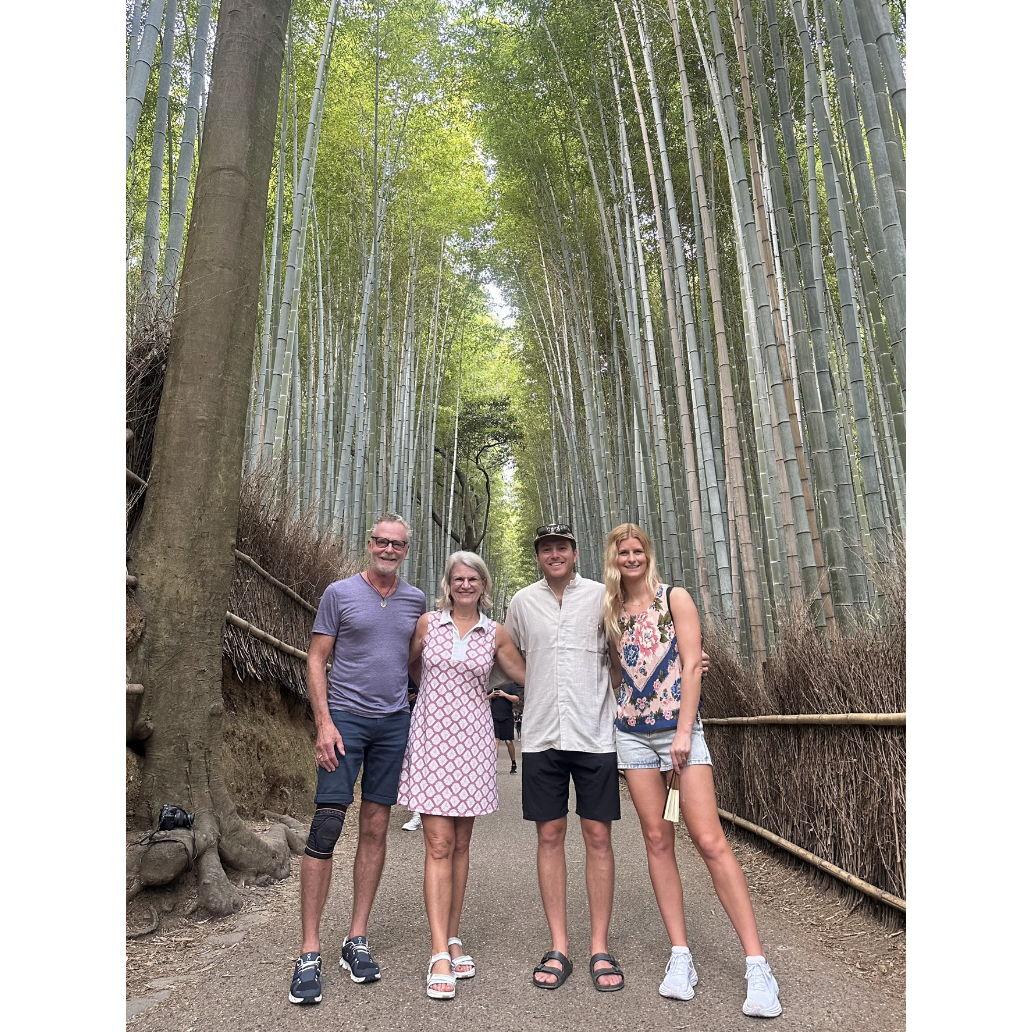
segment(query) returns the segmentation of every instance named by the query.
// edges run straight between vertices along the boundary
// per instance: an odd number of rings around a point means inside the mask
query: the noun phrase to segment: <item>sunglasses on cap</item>
[[[556,537],[566,539],[576,544],[576,540],[570,525],[565,523],[552,523],[537,527],[535,534],[534,541],[535,546],[542,540],[549,537]]]

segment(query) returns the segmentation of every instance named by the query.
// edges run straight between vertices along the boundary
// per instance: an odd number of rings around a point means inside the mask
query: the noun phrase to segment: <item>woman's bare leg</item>
[[[712,769],[708,764],[687,765],[682,771],[680,779],[680,801],[683,815],[692,840],[708,868],[716,893],[736,932],[747,956],[763,955],[763,951],[745,876],[725,837],[717,811]]]
[[[455,830],[454,848],[452,864],[452,881],[451,902],[448,920],[448,937],[460,937],[459,928],[461,914],[468,877],[469,865],[469,848],[475,818],[471,817],[453,818]],[[453,945],[447,948],[453,958],[464,954],[465,950]],[[455,971],[462,974],[471,970],[470,965],[463,965]]]
[[[666,796],[666,788],[663,775],[658,769],[627,769],[625,773],[629,791],[638,816],[646,848],[649,872],[657,903],[672,946],[687,946],[683,891],[674,848],[674,824],[663,819]]]
[[[447,945],[449,916],[452,908],[453,880],[452,870],[456,836],[455,818],[422,814],[422,826],[425,845],[424,896],[431,937],[431,954],[448,953]],[[435,963],[432,970],[436,973],[450,974],[450,964],[443,960]],[[448,990],[450,986],[443,983],[430,983],[438,990]]]

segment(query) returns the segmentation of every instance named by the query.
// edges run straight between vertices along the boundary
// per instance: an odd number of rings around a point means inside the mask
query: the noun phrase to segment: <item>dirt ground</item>
[[[354,837],[348,824],[337,852],[334,883],[323,926],[324,998],[319,1008],[293,1008],[285,998],[298,942],[298,857],[288,880],[264,887],[246,887],[243,910],[222,920],[198,919],[168,913],[157,933],[127,942],[127,1021],[133,1032],[190,1032],[345,1025],[350,1028],[449,1029],[457,1019],[476,1027],[521,1030],[578,1028],[617,1022],[628,1029],[753,1026],[740,1012],[744,981],[739,947],[704,867],[684,833],[677,852],[684,878],[690,942],[701,977],[695,1000],[687,1003],[662,999],[656,991],[668,950],[650,886],[637,820],[625,791],[622,820],[613,825],[618,881],[610,946],[627,971],[627,990],[614,994],[594,993],[586,971],[588,940],[583,881],[583,848],[575,817],[571,815],[568,836],[572,977],[561,990],[547,993],[529,986],[530,969],[548,945],[535,877],[533,828],[519,817],[519,777],[509,777],[507,758],[499,764],[500,811],[477,821],[463,929],[466,945],[478,960],[478,977],[462,984],[455,1002],[429,1001],[422,992],[428,946],[421,893],[422,837],[400,829],[409,814],[397,808],[392,816],[387,861],[370,928],[370,943],[385,972],[381,984],[356,987],[337,968],[340,939],[348,920]],[[904,1029],[906,935],[897,919],[824,886],[738,834],[732,841],[750,884],[767,955],[779,979],[785,1011],[777,1026],[786,1029]],[[144,921],[142,908],[134,903],[129,909],[129,927]]]

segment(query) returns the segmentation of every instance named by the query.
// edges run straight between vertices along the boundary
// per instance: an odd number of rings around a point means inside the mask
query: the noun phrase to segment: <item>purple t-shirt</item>
[[[331,583],[322,594],[312,632],[335,637],[328,683],[328,704],[330,709],[372,717],[384,716],[407,708],[408,664],[409,644],[419,617],[426,610],[426,598],[422,591],[399,579],[397,590],[388,598],[386,607],[382,607],[380,594],[357,573],[351,577]]]

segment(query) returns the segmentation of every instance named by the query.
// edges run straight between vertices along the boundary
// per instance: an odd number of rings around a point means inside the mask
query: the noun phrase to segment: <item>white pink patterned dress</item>
[[[496,771],[496,749],[487,684],[494,660],[497,623],[486,618],[467,635],[464,655],[453,659],[454,625],[440,613],[431,613],[422,652],[422,674],[419,692],[412,716],[408,742],[403,762],[398,795],[399,804],[422,814],[458,817],[474,817],[493,813],[498,807]]]

